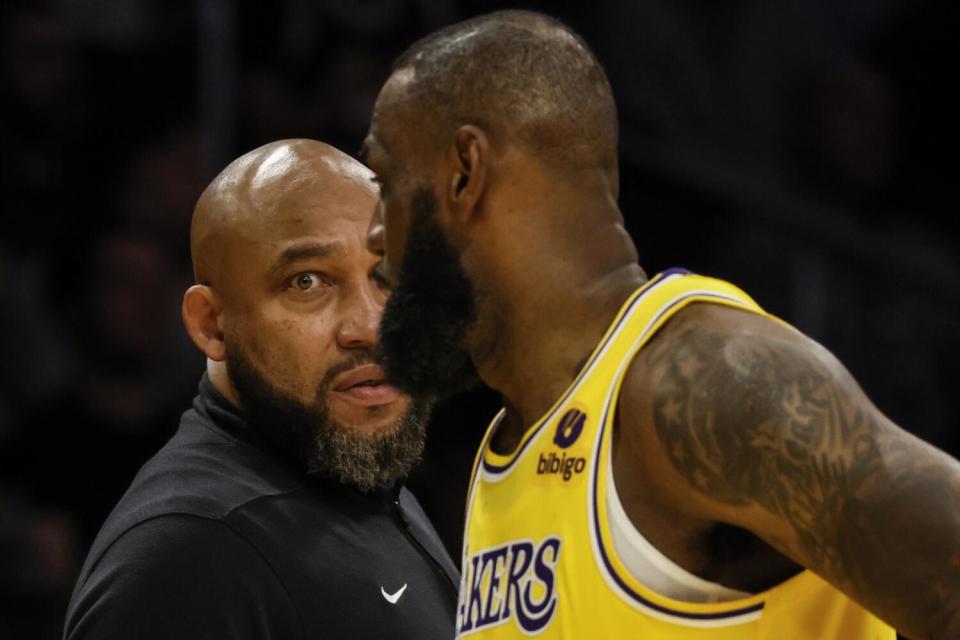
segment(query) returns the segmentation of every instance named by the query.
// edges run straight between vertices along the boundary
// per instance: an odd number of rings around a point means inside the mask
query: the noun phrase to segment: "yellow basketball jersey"
[[[769,590],[740,600],[710,604],[682,602],[655,593],[627,572],[613,545],[605,507],[614,412],[625,371],[640,348],[676,311],[693,302],[718,303],[762,314],[760,307],[741,291],[728,283],[673,269],[656,276],[629,298],[573,383],[543,418],[529,428],[513,454],[504,457],[489,450],[489,441],[503,414],[494,419],[475,463],[468,502],[457,626],[458,636],[491,639],[533,636],[582,640],[588,638],[642,638],[648,640],[893,640],[896,632],[808,570]]]

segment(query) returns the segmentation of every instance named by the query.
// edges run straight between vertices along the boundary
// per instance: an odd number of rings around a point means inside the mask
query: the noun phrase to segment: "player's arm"
[[[664,489],[696,515],[749,529],[795,561],[811,569],[911,638],[960,638],[960,462],[897,427],[874,406],[835,357],[809,338],[768,318],[714,305],[691,305],[668,324],[639,355],[627,377],[621,402],[626,427],[642,432],[644,442],[653,443],[644,464],[657,471]]]

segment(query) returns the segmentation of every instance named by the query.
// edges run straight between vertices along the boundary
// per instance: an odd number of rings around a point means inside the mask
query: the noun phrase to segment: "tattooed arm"
[[[795,331],[761,316],[714,305],[693,305],[680,313],[643,349],[629,371],[621,398],[621,424],[647,442],[645,466],[661,478],[660,484],[692,515],[749,529],[787,556],[812,570],[915,640],[927,638],[960,638],[960,463],[897,427],[874,406],[839,362],[818,344]]]

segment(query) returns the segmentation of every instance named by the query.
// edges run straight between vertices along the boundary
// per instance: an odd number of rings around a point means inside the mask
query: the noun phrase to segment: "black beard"
[[[422,187],[416,190],[412,199],[410,231],[397,282],[385,307],[380,327],[378,356],[392,385],[415,398],[434,400],[468,389],[480,380],[465,346],[466,333],[476,319],[475,288],[460,262],[459,250],[446,238],[437,218],[437,204],[430,190]]]
[[[328,371],[317,391],[317,403],[305,404],[276,389],[253,364],[240,349],[228,345],[227,366],[231,381],[238,395],[245,416],[252,429],[286,457],[293,460],[308,473],[332,478],[342,483],[352,485],[366,492],[378,486],[384,486],[408,474],[413,465],[419,461],[424,448],[426,424],[431,409],[428,403],[414,401],[395,427],[373,435],[356,435],[346,426],[331,419],[325,401],[330,381],[337,374],[373,360],[369,353],[337,364]]]

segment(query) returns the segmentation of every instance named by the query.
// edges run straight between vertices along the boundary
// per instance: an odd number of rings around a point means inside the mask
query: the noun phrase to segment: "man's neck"
[[[519,441],[525,430],[548,411],[571,383],[608,328],[628,296],[647,280],[639,265],[634,262],[622,264],[577,286],[555,286],[563,279],[554,279],[529,295],[517,297],[507,306],[498,328],[497,348],[477,366],[482,379],[503,396],[507,414],[494,443],[496,450],[511,451]]]
[[[239,408],[241,406],[236,392],[230,380],[225,362],[218,362],[208,359],[207,362],[207,372],[209,380],[216,390],[234,406]]]

